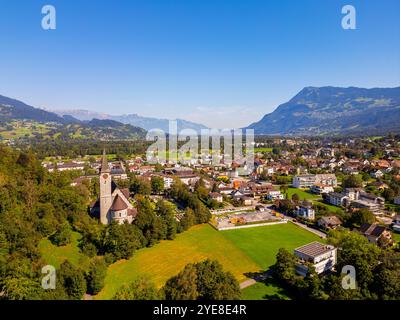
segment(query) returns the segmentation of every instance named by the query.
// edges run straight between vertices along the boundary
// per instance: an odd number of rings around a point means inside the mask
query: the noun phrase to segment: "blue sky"
[[[236,127],[250,124],[288,100],[305,86],[325,86],[393,87],[400,85],[400,0],[318,0],[195,0],[88,0],[84,1],[64,0],[29,1],[17,0],[0,0],[0,94],[20,99],[35,106],[54,109],[86,109],[113,114],[131,113],[166,118],[182,118],[199,122],[215,127]],[[41,7],[46,4],[53,4],[57,11],[57,30],[45,31],[41,28]],[[357,30],[342,30],[341,25],[341,7],[347,4],[354,5],[357,11]]]

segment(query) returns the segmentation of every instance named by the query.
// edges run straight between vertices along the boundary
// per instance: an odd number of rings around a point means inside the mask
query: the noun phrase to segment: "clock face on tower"
[[[108,175],[107,174],[103,174],[102,178],[103,176],[103,179],[107,179],[108,177]]]

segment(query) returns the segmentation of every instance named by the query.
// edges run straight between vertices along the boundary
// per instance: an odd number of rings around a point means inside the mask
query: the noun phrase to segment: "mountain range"
[[[63,139],[82,139],[101,140],[124,139],[131,139],[144,138],[147,132],[142,128],[112,120],[93,119],[89,121],[82,121],[71,116],[61,116],[45,110],[31,106],[21,101],[0,95],[0,138],[7,139],[27,139],[31,138],[44,139],[52,139],[56,138]]]
[[[270,135],[327,135],[350,134],[381,134],[389,132],[400,132],[400,87],[390,88],[374,88],[370,89],[351,87],[347,88],[333,87],[306,87],[289,101],[279,106],[271,113],[265,115],[261,120],[250,125],[246,128],[254,129],[255,134]]]
[[[128,124],[142,128],[146,130],[156,129],[160,129],[165,132],[169,132],[169,120],[150,117],[146,117],[135,114],[114,115],[110,115],[105,113],[100,113],[87,110],[79,109],[73,110],[54,110],[52,111],[62,117],[71,116],[82,121],[96,119],[104,119],[117,121],[121,123]],[[201,124],[196,123],[181,119],[176,119],[178,129],[178,133],[179,132],[184,129],[192,129],[199,133],[201,129],[206,129],[207,127]]]
[[[306,87],[286,103],[282,104],[271,113],[265,115],[261,120],[246,127],[255,130],[256,135],[359,135],[366,134],[371,135],[384,134],[390,132],[400,132],[400,87],[390,88],[374,88],[370,89],[351,87],[347,88],[333,87]],[[148,130],[155,128],[161,129],[168,133],[169,120],[145,117],[134,114],[116,116],[83,110],[58,111],[52,112],[31,106],[21,101],[0,95],[0,136],[4,139],[31,137],[41,138],[86,139],[130,139],[143,138]],[[177,118],[178,130],[187,129],[193,129],[198,132],[206,126]]]

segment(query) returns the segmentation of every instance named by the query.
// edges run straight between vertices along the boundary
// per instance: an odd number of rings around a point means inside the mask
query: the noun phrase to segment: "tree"
[[[400,254],[393,252],[386,252],[382,259],[381,258],[382,263],[377,266],[374,271],[374,281],[372,286],[374,290],[377,294],[378,298],[386,300],[400,299],[400,281],[399,283],[400,275]]]
[[[240,288],[238,282],[230,272],[225,272],[218,261],[207,260],[194,264],[189,264],[176,276],[168,280],[163,289],[166,299],[179,300],[192,300],[196,299],[217,300],[234,300],[240,298]]]
[[[87,287],[84,275],[82,271],[74,266],[67,260],[61,264],[59,272],[57,273],[57,277],[64,288],[69,298],[78,300],[81,299],[86,292]]]
[[[154,210],[150,201],[144,198],[139,198],[137,204],[138,214],[135,219],[134,223],[142,232],[147,242],[147,246],[151,246],[158,242],[158,241],[166,238],[167,231],[167,227],[161,217],[157,216]]]
[[[130,191],[136,194],[145,195],[150,195],[151,193],[151,186],[150,182],[142,178],[136,177],[134,177],[131,182],[130,189]]]
[[[89,293],[94,294],[95,294],[99,293],[104,286],[104,281],[107,271],[107,265],[103,259],[98,258],[94,258],[90,263],[89,268],[87,275],[87,284]]]
[[[160,299],[160,295],[155,286],[148,278],[144,277],[140,277],[128,285],[126,285],[119,289],[113,298],[113,300],[156,300]]]
[[[363,181],[361,176],[357,175],[352,175],[348,176],[343,179],[342,186],[344,188],[359,188],[363,187]]]
[[[165,201],[158,201],[156,207],[156,211],[158,215],[162,219],[166,229],[166,239],[167,239],[171,240],[175,238],[177,232],[178,224],[178,223],[175,217],[175,211],[171,204]]]
[[[378,256],[379,258],[380,250],[376,245],[369,243],[365,237],[355,232],[347,230],[337,231],[330,232],[328,239],[329,243],[340,248],[337,253],[337,262],[336,269],[340,270],[347,265],[352,265],[356,269],[357,283],[361,293],[366,298],[370,298],[371,294],[369,288],[374,278],[374,269],[379,263]]]
[[[296,264],[296,257],[285,249],[284,248],[280,248],[277,254],[276,258],[276,262],[274,266],[273,265],[273,269],[277,277],[281,280],[288,283],[289,284],[293,284],[296,276],[295,268]]]
[[[366,209],[363,208],[363,209],[356,210],[356,211],[352,213],[350,220],[353,225],[356,226],[360,226],[365,223],[367,223],[371,224],[375,222],[375,217],[373,213],[370,210]]]
[[[158,176],[152,176],[151,179],[151,188],[153,193],[158,194],[162,193],[164,189],[164,180],[162,177]]]
[[[304,292],[306,292],[306,296],[312,299],[326,299],[329,297],[328,296],[323,290],[322,282],[319,276],[316,272],[314,266],[310,265],[309,264],[307,274],[303,282],[304,288]]]
[[[209,300],[235,300],[240,298],[240,288],[238,282],[230,272],[224,272],[222,266],[219,262],[215,260],[210,260],[208,259],[204,261],[196,264],[197,274],[197,289],[199,294],[199,298]]]
[[[104,232],[103,239],[103,245],[102,250],[104,254],[109,253],[113,258],[113,260],[126,259],[130,258],[133,255],[134,251],[144,246],[146,242],[141,231],[134,225],[129,224],[125,223],[121,225],[113,221],[107,227]]]
[[[180,225],[183,230],[187,230],[192,226],[194,225],[195,221],[195,216],[193,210],[189,208],[185,209],[185,212],[183,216],[180,220]]]
[[[392,188],[388,188],[386,189],[382,192],[382,196],[384,197],[386,201],[390,202],[393,201],[396,195],[394,191],[394,190],[390,189]]]
[[[56,245],[59,246],[64,246],[70,243],[71,241],[71,229],[68,223],[64,221],[64,223],[58,226],[56,231],[50,238],[51,242]]]
[[[292,201],[297,202],[301,201],[300,200],[300,198],[298,194],[296,193],[295,192],[292,196]]]
[[[188,264],[179,274],[173,277],[168,280],[163,288],[165,299],[170,300],[195,300],[198,298],[199,294],[197,290],[197,270],[194,264]]]

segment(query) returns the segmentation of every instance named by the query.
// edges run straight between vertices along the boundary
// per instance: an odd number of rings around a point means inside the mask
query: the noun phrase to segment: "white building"
[[[280,191],[276,190],[271,190],[267,192],[267,194],[266,198],[269,200],[283,200],[284,198],[283,194]]]
[[[337,179],[335,175],[333,174],[317,174],[315,175],[310,174],[306,175],[297,175],[293,177],[292,185],[296,188],[309,188],[316,184],[324,185],[334,187],[338,186],[337,185]]]
[[[296,272],[302,276],[306,276],[308,272],[308,267],[303,263],[307,262],[311,263],[314,267],[317,274],[320,274],[327,271],[332,270],[335,265],[337,261],[337,250],[334,246],[328,245],[323,244],[319,242],[313,242],[298,248],[294,250],[294,254],[302,261],[296,266]]]
[[[315,184],[310,188],[311,192],[316,193],[314,194],[318,194],[334,192],[334,188],[331,186],[324,185],[320,184]]]
[[[294,212],[296,216],[304,218],[308,220],[314,220],[315,218],[315,211],[312,207],[312,204],[309,202],[303,202],[301,205],[296,207]]]

